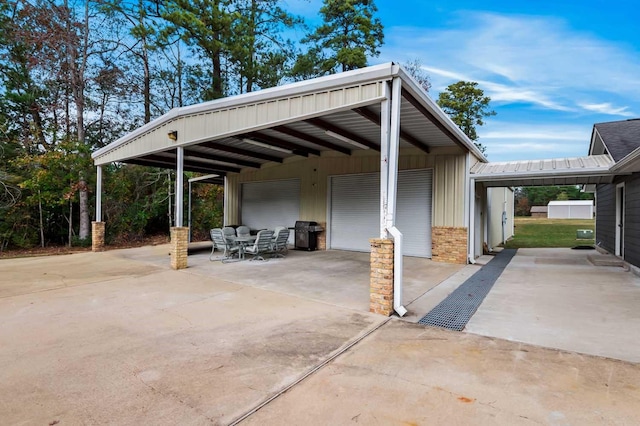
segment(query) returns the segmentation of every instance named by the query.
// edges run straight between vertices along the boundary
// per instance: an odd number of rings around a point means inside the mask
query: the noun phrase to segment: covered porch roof
[[[436,147],[459,146],[465,151],[470,151],[481,161],[486,161],[483,155],[458,127],[449,119],[402,68],[392,63],[371,67],[175,109],[95,152],[92,156],[96,165],[120,162],[167,168],[176,168],[178,146],[184,149],[184,170],[188,171],[217,174],[221,176],[248,168],[256,169],[269,162],[282,163],[293,157],[319,156],[323,151],[336,151],[348,156],[355,151],[366,149],[381,151],[380,134],[382,101],[391,97],[389,82],[396,77],[402,80],[400,116],[400,147],[415,147],[425,152]]]
[[[477,163],[470,169],[470,177],[477,182],[481,182],[488,187],[525,186],[573,185],[611,183],[616,173],[610,169],[616,164],[608,154],[579,157],[542,160],[529,160],[505,162]]]

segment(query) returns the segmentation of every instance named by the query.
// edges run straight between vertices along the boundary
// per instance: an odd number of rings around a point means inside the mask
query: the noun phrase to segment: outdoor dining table
[[[244,259],[245,252],[245,248],[249,245],[253,243],[254,243],[257,238],[257,236],[229,236],[228,239],[239,244],[239,255],[240,259]]]

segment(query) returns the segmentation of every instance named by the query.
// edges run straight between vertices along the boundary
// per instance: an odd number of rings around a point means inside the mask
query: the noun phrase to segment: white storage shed
[[[553,219],[592,219],[594,216],[594,207],[593,200],[563,200],[561,201],[550,201],[548,204],[548,218]]]

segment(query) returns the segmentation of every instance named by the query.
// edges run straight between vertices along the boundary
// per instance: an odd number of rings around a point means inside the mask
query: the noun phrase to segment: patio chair
[[[254,256],[249,260],[267,260],[263,257],[267,254],[271,252],[272,248],[272,244],[273,230],[263,230],[258,232],[256,240],[254,244],[244,249],[245,254],[248,253]]]
[[[272,241],[272,249],[274,257],[284,257],[284,256],[288,250],[287,246],[290,232],[288,228],[283,227],[279,227],[280,229],[275,234],[274,232],[274,237]]]
[[[247,226],[241,225],[236,230],[237,236],[240,237],[247,237],[251,235],[250,230],[251,229]]]
[[[226,260],[227,260],[232,258],[234,254],[239,254],[240,247],[230,242],[225,236],[222,229],[218,228],[210,229],[211,238],[214,244],[209,259],[210,261],[217,260],[221,260],[224,264]],[[216,248],[223,251],[223,256],[218,259],[214,259],[213,256]]]
[[[236,232],[235,228],[228,226],[226,226],[222,228],[222,231],[226,238],[227,237],[234,237],[236,236]]]

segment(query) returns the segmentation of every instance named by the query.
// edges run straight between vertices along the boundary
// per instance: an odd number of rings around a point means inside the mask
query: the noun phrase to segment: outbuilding
[[[530,210],[531,217],[534,218],[547,218],[548,214],[548,206],[532,206]]]
[[[594,215],[594,204],[593,200],[557,200],[548,202],[548,213],[547,217],[550,219],[593,219]]]
[[[186,268],[187,228],[182,214],[184,171],[215,174],[223,178],[225,187],[224,224],[244,224],[257,229],[278,225],[293,226],[296,220],[316,221],[325,231],[318,236],[319,249],[371,251],[372,311],[388,314],[394,310],[402,315],[402,255],[417,256],[445,262],[465,263],[476,256],[472,230],[474,193],[470,189],[469,170],[475,163],[488,161],[480,151],[399,65],[389,63],[190,106],[175,109],[94,153],[93,158],[98,169],[96,219],[94,226],[94,251],[102,248],[105,223],[101,219],[102,167],[114,161],[176,169],[176,227],[172,229],[172,268]],[[397,294],[389,296],[390,288]]]

